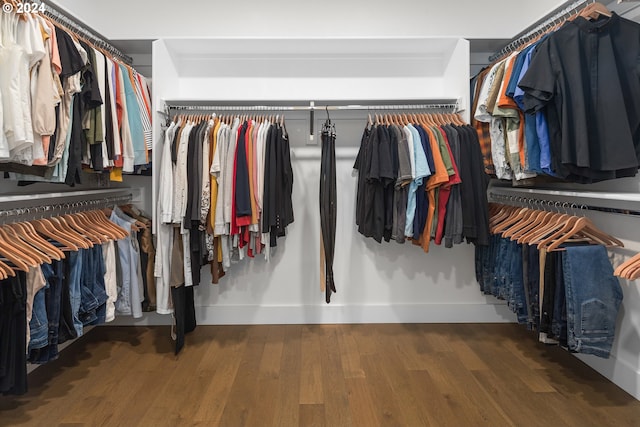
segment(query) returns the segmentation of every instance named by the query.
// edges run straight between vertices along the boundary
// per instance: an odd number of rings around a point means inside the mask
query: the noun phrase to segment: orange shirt
[[[507,61],[507,66],[505,70],[504,78],[498,100],[498,107],[512,109],[518,111],[519,118],[518,139],[518,148],[520,163],[524,170],[525,164],[525,143],[524,139],[525,131],[525,123],[523,114],[514,99],[510,97],[506,94],[508,83],[510,81],[516,61],[514,56],[511,61]]]

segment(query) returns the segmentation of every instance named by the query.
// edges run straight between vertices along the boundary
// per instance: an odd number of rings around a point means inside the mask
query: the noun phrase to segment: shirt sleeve
[[[533,55],[528,69],[523,77],[520,81],[519,86],[524,92],[523,103],[524,109],[526,113],[533,113],[540,110],[553,98],[555,93],[556,75],[553,68],[551,38],[540,43],[537,47]]]

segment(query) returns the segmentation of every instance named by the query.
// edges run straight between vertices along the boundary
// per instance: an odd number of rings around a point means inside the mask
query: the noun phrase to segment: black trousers
[[[335,134],[323,131],[322,136],[321,167],[320,172],[320,186],[319,201],[322,239],[325,263],[325,297],[326,303],[330,303],[331,294],[336,292],[333,273],[333,263],[335,251],[336,217],[336,172],[335,149]]]
[[[22,272],[16,272],[16,276],[0,281],[0,394],[13,395],[20,395],[27,392],[27,366],[26,343],[26,329],[27,325],[26,316],[26,275]]]

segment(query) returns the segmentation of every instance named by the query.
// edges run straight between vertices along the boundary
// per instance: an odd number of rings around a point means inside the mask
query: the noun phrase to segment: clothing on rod
[[[321,153],[319,201],[321,232],[321,263],[320,267],[321,275],[321,289],[325,291],[325,299],[326,303],[330,303],[331,295],[336,292],[333,267],[335,252],[337,205],[336,172],[335,145],[336,138],[335,127],[328,118],[323,127],[321,135]]]
[[[261,255],[268,261],[278,243],[278,238],[286,236],[286,227],[294,221],[292,198],[293,180],[289,141],[283,117],[199,115],[178,115],[170,123],[163,136],[157,209],[159,221],[157,235],[157,254],[154,267],[156,282],[156,309],[159,314],[175,314],[177,351],[183,346],[184,333],[194,330],[189,318],[193,308],[193,292],[175,291],[171,288],[198,286],[201,281],[201,267],[209,264],[214,285],[227,275],[235,263]],[[175,306],[174,296],[178,298],[180,307]]]
[[[609,357],[615,335],[616,321],[623,296],[618,279],[613,275],[614,271],[605,246],[621,246],[622,242],[598,230],[584,217],[578,218],[565,215],[556,223],[555,217],[562,215],[538,210],[493,204],[491,222],[492,235],[488,246],[476,246],[475,258],[476,266],[476,278],[482,292],[506,301],[508,306],[517,316],[518,323],[526,325],[528,329],[537,332],[539,341],[546,344],[558,344],[572,352],[591,354],[605,358]],[[571,230],[564,230],[567,223],[572,223]]]
[[[640,88],[635,68],[640,49],[640,24],[613,14],[609,17],[602,15],[593,21],[580,15],[540,38],[500,59],[483,70],[471,82],[473,123],[480,141],[486,173],[518,184],[531,183],[531,178],[588,183],[636,175],[640,159]]]
[[[360,233],[379,242],[394,240],[400,244],[408,240],[428,253],[431,242],[449,247],[465,241],[486,246],[489,242],[486,190],[489,180],[483,172],[482,159],[475,130],[454,117],[426,114],[412,114],[408,119],[406,115],[393,115],[367,124],[363,133],[358,154],[354,166],[357,173],[356,224]]]
[[[122,181],[122,173],[132,173],[150,169],[151,133],[151,111],[150,94],[147,79],[100,48],[92,45],[58,23],[38,14],[19,14],[4,12],[0,18],[0,116],[0,171],[7,172],[10,179],[20,181],[21,185],[41,181],[73,185],[81,183],[82,171],[107,174],[112,181]]]
[[[41,364],[58,359],[58,346],[66,341],[82,336],[85,326],[112,322],[116,316],[129,315],[140,317],[143,310],[153,307],[153,281],[143,282],[144,273],[154,261],[155,252],[149,235],[150,220],[141,212],[132,206],[114,207],[108,219],[104,211],[91,211],[0,226],[0,375],[0,394],[22,394],[26,392],[26,362]]]

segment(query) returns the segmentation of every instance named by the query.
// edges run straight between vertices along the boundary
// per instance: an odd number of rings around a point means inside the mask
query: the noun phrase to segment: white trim
[[[577,358],[602,375],[622,389],[640,401],[640,372],[623,359],[618,358],[612,353],[609,359],[605,359],[590,355],[574,354]]]
[[[514,321],[514,316],[505,304],[461,303],[463,304],[408,304],[386,305],[336,305],[275,306],[228,305],[196,307],[198,325],[270,324],[345,324],[368,323],[506,323]],[[108,325],[125,326],[170,325],[172,316],[150,313],[139,319],[133,319],[129,316],[120,317]]]

